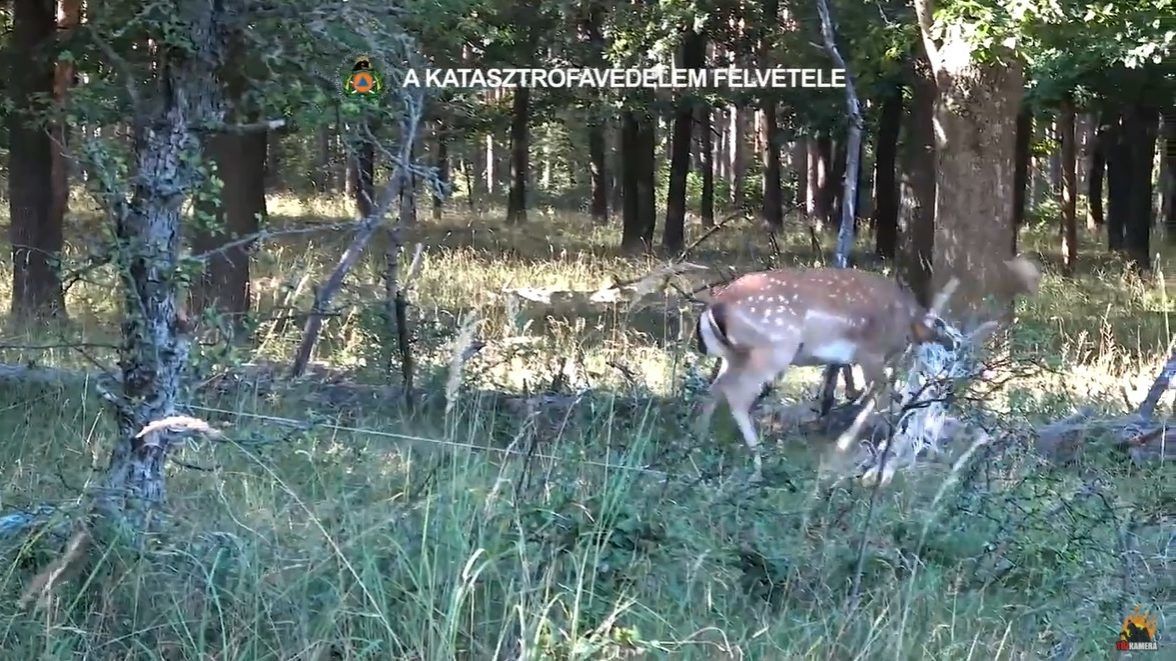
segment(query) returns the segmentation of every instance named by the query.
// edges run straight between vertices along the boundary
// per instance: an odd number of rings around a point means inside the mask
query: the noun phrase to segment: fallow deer
[[[720,371],[711,385],[698,421],[699,431],[706,434],[720,396],[726,399],[734,419],[754,459],[753,482],[762,479],[762,464],[758,435],[749,413],[761,390],[785,372],[789,366],[860,365],[865,377],[867,391],[885,386],[885,364],[913,343],[937,342],[952,349],[956,341],[937,312],[938,304],[928,309],[920,305],[913,294],[890,278],[876,273],[850,269],[820,268],[786,268],[743,275],[715,294],[697,322],[697,338],[700,351],[721,358]],[[1041,275],[1035,265],[1022,257],[1006,263],[1016,282],[1017,293],[1035,290]]]

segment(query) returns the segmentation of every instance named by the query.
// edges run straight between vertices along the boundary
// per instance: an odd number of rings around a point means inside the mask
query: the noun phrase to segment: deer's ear
[[[934,333],[924,320],[920,319],[912,322],[911,326],[911,330],[915,343],[921,344],[931,341],[934,337]]]

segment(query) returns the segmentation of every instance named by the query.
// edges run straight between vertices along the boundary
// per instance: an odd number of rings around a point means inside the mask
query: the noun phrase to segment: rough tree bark
[[[1007,279],[1006,261],[1012,256],[1011,250],[1015,124],[1024,91],[1022,67],[1012,54],[995,46],[986,61],[978,61],[959,25],[948,26],[943,44],[936,43],[932,32],[932,0],[916,0],[915,4],[923,44],[934,73],[937,91],[935,114],[937,181],[933,284],[939,291],[951,277],[958,277],[961,283],[946,312],[967,329],[984,319],[1007,318],[1011,313],[1011,300],[989,300],[989,296],[1001,291]]]
[[[691,94],[681,94],[677,101],[671,139],[669,176],[665,222],[663,227],[662,248],[668,252],[679,252],[684,248],[687,185],[693,136],[696,99]],[[689,26],[684,32],[680,58],[681,66],[686,69],[700,69],[704,66],[706,43],[703,35]]]
[[[130,202],[123,198],[121,190],[107,186],[119,249],[116,258],[123,287],[122,345],[120,351],[122,398],[116,402],[118,434],[105,479],[105,497],[100,503],[108,512],[123,515],[137,530],[146,528],[151,514],[165,499],[163,464],[176,435],[166,428],[142,434],[147,425],[174,416],[181,396],[182,376],[188,358],[190,325],[180,312],[175,271],[179,264],[183,209],[186,198],[201,181],[198,160],[189,156],[201,149],[191,127],[221,120],[216,77],[229,45],[221,6],[213,3],[196,3],[177,11],[197,52],[188,54],[168,46],[159,49],[156,69],[164,84],[158,85],[159,101],[138,109],[134,119],[140,128]]]
[[[780,177],[781,173],[779,133],[775,100],[765,99],[763,103],[763,128],[764,142],[762,154],[763,162],[762,181],[762,198],[761,217],[771,230],[775,231],[783,226],[783,201]]]
[[[54,215],[53,184],[53,147],[48,132],[38,124],[39,117],[29,111],[35,107],[32,99],[37,95],[52,96],[54,89],[54,65],[52,59],[46,60],[46,50],[53,42],[56,23],[53,3],[42,0],[15,0],[12,7],[12,35],[8,57],[10,69],[6,74],[11,101],[16,110],[7,113],[9,159],[8,176],[8,194],[13,271],[11,314],[20,321],[40,321],[63,316],[65,310],[62,286],[55,264],[63,248],[62,216]]]
[[[934,106],[936,91],[929,64],[923,53],[914,58],[911,105],[904,123],[902,149],[900,155],[900,271],[904,280],[923,306],[931,304],[931,272],[934,232],[936,187],[935,164]]]
[[[511,180],[508,197],[507,222],[512,223],[525,222],[527,217],[527,179],[529,171],[529,162],[530,136],[529,132],[530,116],[530,90],[525,87],[516,87],[514,91],[510,131],[511,145],[510,176]]]
[[[875,253],[885,260],[895,260],[898,240],[898,212],[897,153],[899,133],[902,125],[903,109],[902,86],[896,83],[882,101],[875,152],[874,175],[874,196],[873,223],[875,231]]]
[[[1058,117],[1057,126],[1060,143],[1060,152],[1061,188],[1060,192],[1061,214],[1061,229],[1063,264],[1063,272],[1067,277],[1073,274],[1077,259],[1076,188],[1076,143],[1075,114],[1072,102],[1068,99],[1063,102]]]

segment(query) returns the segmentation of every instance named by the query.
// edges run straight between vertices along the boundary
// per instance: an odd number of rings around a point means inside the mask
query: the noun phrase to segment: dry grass
[[[1098,456],[1077,467],[1053,468],[1027,452],[1022,430],[1033,420],[1058,417],[1084,403],[1111,409],[1138,402],[1167,350],[1169,301],[1155,281],[1134,280],[1112,261],[1093,265],[1098,246],[1083,244],[1089,266],[1074,283],[1048,273],[1040,296],[1023,304],[1009,351],[1051,365],[1004,388],[989,405],[1004,421],[995,441],[956,467],[935,463],[881,493],[869,531],[863,530],[869,491],[815,478],[819,455],[787,432],[767,458],[768,489],[745,490],[747,455],[727,422],[717,424],[715,443],[690,441],[686,424],[702,367],[675,301],[578,320],[537,320],[527,327],[511,316],[501,290],[521,286],[586,290],[641,277],[665,262],[616,254],[617,233],[576,214],[556,213],[510,228],[491,213],[423,222],[408,242],[427,246],[412,298],[422,385],[449,400],[410,413],[389,402],[323,404],[314,381],[272,391],[247,386],[199,404],[233,414],[197,411],[226,437],[190,446],[171,470],[172,524],[143,559],[113,547],[33,611],[18,609],[16,599],[61,550],[46,542],[1,551],[0,648],[5,658],[444,659],[537,658],[609,658],[644,650],[653,659],[672,651],[690,658],[1092,658],[1110,651],[1122,616],[1137,601],[1159,610],[1161,634],[1173,601],[1170,538],[1171,468],[1135,468]],[[104,460],[111,427],[99,401],[88,390],[6,387],[0,405],[2,509],[47,501],[68,505]],[[382,246],[374,246],[341,293],[339,315],[328,322],[315,360],[357,382],[383,383],[388,338],[380,315]],[[309,307],[313,285],[332,267],[346,237],[324,235],[277,240],[259,254],[253,275],[260,317],[282,317]],[[111,273],[103,271],[70,291],[71,324],[60,341],[110,342],[114,335]],[[250,351],[204,348],[197,365],[207,373],[239,361],[288,361],[298,325],[262,320]],[[690,261],[720,269],[756,269],[770,253],[749,226],[734,226],[704,244]],[[496,409],[484,392],[548,389],[554,381],[570,394],[590,390],[583,406],[557,414]],[[320,222],[339,211],[324,202],[275,197],[270,206],[276,224]],[[6,349],[2,360],[83,365],[70,350]],[[789,400],[812,395],[817,369],[791,371],[780,394]],[[846,597],[862,538],[866,540],[860,609],[850,612]],[[810,264],[806,236],[796,231],[786,258]],[[477,339],[486,346],[457,369],[452,357]],[[1031,235],[1027,247],[1051,257],[1053,246]],[[310,421],[295,430],[258,415]],[[11,336],[3,344],[44,344],[48,339]],[[649,407],[625,404],[634,393],[653,400]],[[524,458],[469,447],[511,448]]]

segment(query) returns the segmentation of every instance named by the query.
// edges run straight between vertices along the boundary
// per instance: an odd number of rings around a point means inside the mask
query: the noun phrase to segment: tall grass
[[[0,550],[0,652],[2,658],[327,659],[659,658],[852,659],[1100,658],[1112,649],[1123,614],[1138,602],[1158,613],[1163,634],[1174,593],[1170,540],[1173,471],[1162,466],[1134,467],[1095,452],[1077,466],[1052,466],[1031,452],[1026,426],[1087,403],[1110,410],[1140,398],[1166,349],[1167,299],[1111,261],[1092,265],[1073,283],[1049,275],[1040,296],[1023,304],[1010,350],[1049,363],[1049,369],[1019,380],[988,405],[1001,421],[990,443],[953,467],[963,447],[884,488],[866,528],[868,489],[820,473],[824,439],[780,428],[767,455],[767,486],[747,487],[748,457],[731,425],[717,418],[713,441],[699,443],[686,432],[696,389],[685,384],[704,369],[670,308],[640,315],[606,314],[586,322],[551,320],[524,329],[508,316],[502,289],[521,286],[589,289],[649,272],[658,260],[617,256],[615,233],[574,214],[557,214],[522,228],[501,227],[492,215],[423,224],[412,238],[428,248],[412,299],[423,385],[438,395],[407,412],[395,397],[374,399],[333,384],[396,381],[384,371],[378,245],[349,281],[315,359],[331,373],[293,385],[262,378],[200,396],[198,413],[224,431],[225,441],[192,444],[169,466],[170,518],[146,553],[102,547],[39,608],[19,609],[18,596],[62,547],[48,536]],[[86,387],[4,386],[0,396],[0,510],[48,502],[68,510],[103,463],[112,428],[100,403]],[[313,284],[330,268],[345,238],[327,235],[279,242],[260,252],[253,271],[260,317],[280,317],[309,306]],[[67,339],[103,343],[116,335],[109,272],[71,290]],[[287,361],[299,328],[272,318],[259,323],[250,350],[203,348],[197,364],[206,379],[231,362]],[[692,262],[755,269],[769,253],[748,228],[736,228],[705,243]],[[555,381],[577,406],[516,406],[495,393],[545,390]],[[69,350],[6,349],[3,360],[83,366]],[[272,201],[277,223],[311,222],[325,210],[291,199]],[[818,371],[796,369],[786,379],[783,398],[811,397]],[[463,365],[451,360],[473,341],[473,332],[486,346]],[[804,241],[785,247],[790,259],[811,263]],[[848,596],[861,557],[861,603]],[[9,337],[7,344],[45,343],[45,338]],[[1045,252],[1046,238],[1032,236],[1029,246]]]

